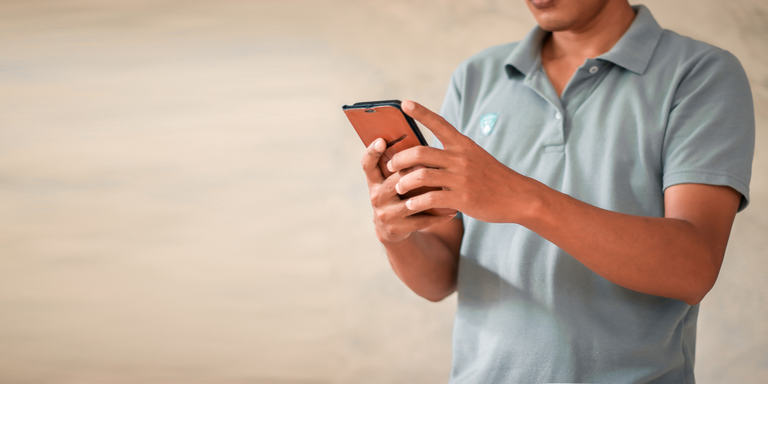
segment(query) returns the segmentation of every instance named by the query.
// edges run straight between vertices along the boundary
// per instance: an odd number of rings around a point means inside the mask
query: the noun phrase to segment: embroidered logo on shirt
[[[492,114],[487,114],[483,116],[480,120],[480,125],[481,131],[484,136],[488,136],[492,131],[495,125],[498,115],[494,113],[490,113]]]

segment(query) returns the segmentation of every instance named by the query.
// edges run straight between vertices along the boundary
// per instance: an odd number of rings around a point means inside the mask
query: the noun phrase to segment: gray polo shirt
[[[458,129],[512,169],[589,204],[625,214],[664,217],[664,189],[675,184],[694,183],[729,186],[742,194],[740,210],[747,206],[754,142],[754,112],[748,80],[737,58],[725,51],[660,28],[646,7],[635,6],[636,18],[626,33],[608,53],[586,61],[573,76],[559,99],[540,63],[540,46],[547,33],[536,27],[523,41],[490,48],[465,61],[454,73],[441,114]],[[465,231],[461,247],[458,284],[458,309],[455,321],[451,383],[619,382],[663,382],[692,383],[698,307],[677,300],[639,293],[609,282],[539,235],[519,225],[485,223],[461,214]]]

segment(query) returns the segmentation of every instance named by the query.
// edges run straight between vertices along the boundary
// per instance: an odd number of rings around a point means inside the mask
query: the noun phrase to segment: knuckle
[[[382,211],[381,214],[381,220],[386,223],[388,224],[392,221],[393,217],[392,212],[388,211]]]
[[[370,200],[372,203],[377,204],[380,200],[381,196],[380,192],[378,188],[375,188],[370,191]]]
[[[459,157],[455,162],[456,166],[461,170],[465,170],[468,166],[468,162],[467,158],[463,157]]]
[[[376,209],[374,212],[375,219],[379,221],[384,222],[386,221],[386,214],[383,210],[379,209]]]
[[[397,193],[397,186],[399,183],[402,187],[402,181],[403,177],[397,177],[397,173],[387,178],[383,184],[382,188],[384,188],[387,192],[387,197],[390,198]]]

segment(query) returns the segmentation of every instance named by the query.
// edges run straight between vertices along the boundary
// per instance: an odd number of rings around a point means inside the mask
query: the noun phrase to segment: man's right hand
[[[386,149],[386,142],[380,138],[367,147],[361,162],[367,179],[371,203],[374,210],[374,215],[373,219],[378,239],[383,243],[397,243],[409,237],[412,233],[452,219],[456,213],[438,216],[421,213],[415,214],[405,206],[406,201],[399,197],[395,187],[402,176],[417,168],[397,172],[385,179],[384,175],[379,167],[379,161]]]

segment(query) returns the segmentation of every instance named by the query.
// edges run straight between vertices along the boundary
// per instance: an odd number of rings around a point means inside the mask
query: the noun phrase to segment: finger
[[[450,159],[450,155],[442,149],[433,148],[424,146],[419,146],[404,150],[394,155],[387,164],[388,171],[395,172],[418,165],[422,165],[437,168],[445,168],[449,165]]]
[[[423,230],[435,225],[437,225],[449,221],[454,216],[448,216],[442,215],[438,216],[427,214],[418,214],[406,218],[399,221],[398,225],[386,226],[379,226],[377,231],[382,233],[384,238],[392,236],[403,238],[415,232]]]
[[[399,234],[413,232],[427,228],[432,225],[443,222],[450,219],[455,216],[455,212],[451,214],[444,214],[436,215],[424,213],[414,214],[403,205],[401,206],[393,206],[379,216],[379,220],[384,223],[384,226],[392,226],[388,231]],[[394,219],[398,222],[393,223]]]
[[[434,215],[420,213],[407,218],[411,224],[411,228],[415,231],[423,230],[437,224],[443,223],[455,217],[455,213],[447,215]]]
[[[380,138],[378,138],[366,148],[366,150],[361,161],[362,167],[365,173],[369,185],[372,184],[381,184],[384,180],[384,176],[379,167],[378,166],[379,161],[383,153],[386,149],[386,144],[384,140]]]
[[[412,190],[425,186],[452,188],[454,186],[452,180],[452,174],[444,170],[428,168],[424,168],[402,175],[395,185],[395,189],[397,193],[402,195],[407,193]]]
[[[422,210],[412,210],[408,207],[407,200],[400,200],[398,197],[395,202],[392,202],[386,205],[375,208],[375,215],[378,220],[385,224],[389,224],[395,221],[399,224],[414,216],[418,216]],[[427,215],[445,216],[453,217],[458,211],[445,208],[440,209],[440,211],[431,211],[427,213]]]
[[[453,144],[463,141],[464,136],[442,117],[423,106],[413,101],[407,100],[402,102],[401,107],[406,114],[417,120],[430,130],[438,138],[445,148],[449,148]]]
[[[381,184],[379,188],[380,194],[383,196],[397,196],[396,185],[401,178],[405,175],[414,171],[426,167],[420,166],[415,167],[407,168],[402,170],[394,172],[391,176],[387,177]]]
[[[375,209],[374,213],[375,219],[379,221],[384,227],[393,227],[392,232],[402,233],[411,232],[418,229],[414,224],[417,219],[420,219],[416,213],[408,209],[404,200],[399,200],[398,202],[383,206]]]
[[[441,190],[439,191],[433,191],[413,197],[407,200],[405,204],[408,209],[416,213],[435,208],[446,208],[457,209],[453,202],[453,194],[451,191]]]
[[[403,177],[404,172],[396,172],[385,179],[378,187],[378,194],[381,201],[382,202],[390,203],[394,201],[400,201],[400,197],[398,197],[398,193],[396,189],[397,182]]]

